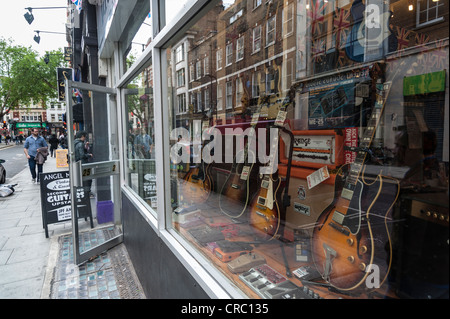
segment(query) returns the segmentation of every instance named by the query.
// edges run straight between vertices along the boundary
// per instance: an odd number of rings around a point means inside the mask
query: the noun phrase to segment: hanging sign
[[[72,69],[70,68],[57,68],[57,76],[58,96],[58,101],[61,102],[65,102],[65,80],[72,80]]]

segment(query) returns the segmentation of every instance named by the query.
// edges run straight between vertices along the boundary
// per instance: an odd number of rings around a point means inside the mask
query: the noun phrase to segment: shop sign
[[[25,123],[19,122],[17,123],[16,124],[16,128],[38,128],[45,127],[45,123],[35,122],[27,122]]]
[[[48,239],[48,225],[51,224],[67,221],[71,219],[71,208],[70,187],[69,172],[67,171],[58,172],[43,173],[39,174],[40,184],[41,205],[43,223],[45,230],[46,236]],[[93,227],[90,201],[89,197],[83,188],[77,188],[76,195],[77,198],[78,218],[85,218],[89,217],[91,222],[91,227]]]
[[[441,71],[435,72],[419,75],[414,76],[404,77],[403,84],[403,95],[406,96],[423,94],[430,93],[440,92],[445,91],[446,69]]]

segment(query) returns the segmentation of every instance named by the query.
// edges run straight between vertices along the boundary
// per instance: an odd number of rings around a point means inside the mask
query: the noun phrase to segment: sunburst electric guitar
[[[345,291],[353,290],[357,288],[377,288],[386,280],[391,264],[392,250],[390,236],[390,222],[393,208],[399,193],[399,181],[382,175],[370,176],[365,175],[365,159],[367,154],[365,150],[369,148],[385,104],[385,96],[390,87],[390,83],[384,83],[377,90],[377,100],[367,127],[363,133],[358,153],[354,162],[343,166],[338,172],[336,177],[334,198],[332,202],[320,215],[312,235],[312,256],[318,270],[324,279],[337,289]]]
[[[195,166],[190,167],[189,171],[184,175],[181,187],[181,200],[183,204],[191,205],[205,202],[209,197],[212,190],[212,180],[209,174],[209,164],[204,163],[203,161]]]
[[[259,189],[250,206],[249,213],[249,224],[255,232],[257,237],[270,240],[277,236],[280,225],[280,209],[278,201],[279,193],[281,190],[281,179],[276,172],[277,171],[274,167],[278,162],[278,150],[279,132],[273,139],[271,145],[271,154],[273,155],[268,164],[268,173],[262,175]],[[281,121],[281,126],[284,122],[285,116],[285,111],[290,102],[289,94],[284,100],[280,109],[277,121]]]

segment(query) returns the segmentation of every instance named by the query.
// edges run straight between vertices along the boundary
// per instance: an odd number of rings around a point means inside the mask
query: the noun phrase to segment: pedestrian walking
[[[48,146],[45,140],[42,136],[39,136],[39,129],[33,128],[31,131],[31,135],[25,140],[24,147],[24,152],[28,160],[29,167],[32,177],[32,182],[39,183],[39,174],[43,172],[43,163],[36,162],[36,158],[39,148],[47,148]],[[37,168],[37,174],[36,171],[36,166]]]
[[[50,153],[51,157],[55,157],[56,156],[56,152],[55,151],[58,147],[59,141],[55,134],[52,134],[49,140],[50,146]]]
[[[89,153],[87,148],[89,144],[86,140],[87,132],[85,131],[78,131],[75,137],[74,145],[75,161],[81,161],[82,164],[88,163],[88,160],[94,156],[90,153]],[[83,186],[86,194],[90,194],[91,190],[91,188],[92,180],[85,180],[87,181],[83,181]]]

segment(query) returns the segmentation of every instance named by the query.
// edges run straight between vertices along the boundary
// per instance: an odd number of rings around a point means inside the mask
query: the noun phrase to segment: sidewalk
[[[97,257],[97,258],[78,267],[73,263],[71,227],[71,221],[49,225],[49,238],[46,238],[42,220],[40,192],[40,185],[31,183],[31,175],[27,167],[21,172],[8,180],[8,184],[17,184],[15,191],[10,197],[0,198],[0,299],[145,299],[142,289],[135,273],[124,244],[119,245]],[[87,222],[83,227],[84,221],[80,220],[80,231],[85,245],[96,245],[107,237],[107,233],[111,231],[112,227],[97,228],[91,229]],[[56,159],[49,157],[44,166],[44,172],[64,171],[68,169],[56,168]],[[6,146],[1,142],[0,148]]]

